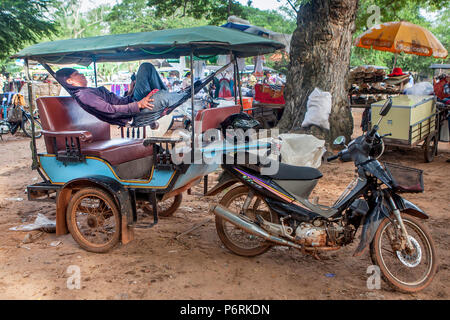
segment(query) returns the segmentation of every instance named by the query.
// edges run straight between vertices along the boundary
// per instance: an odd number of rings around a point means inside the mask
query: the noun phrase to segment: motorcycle
[[[4,119],[0,119],[0,138],[4,134],[11,133],[13,136],[19,128],[30,138],[32,137],[32,121],[31,114],[25,110],[22,106],[18,106],[9,108],[8,117]],[[34,117],[35,133],[35,138],[40,138],[42,135],[42,127],[38,119],[39,118],[36,112],[33,116]],[[4,96],[2,103],[3,108],[7,107],[7,100]]]
[[[293,166],[280,163],[278,173],[271,175],[261,175],[259,165],[249,165],[223,164],[223,172],[218,183],[207,195],[215,195],[237,183],[241,184],[227,192],[218,204],[212,205],[211,210],[215,215],[215,223],[218,236],[226,248],[238,255],[250,257],[260,255],[275,245],[291,247],[319,258],[317,253],[337,250],[354,242],[357,231],[361,229],[360,242],[353,255],[358,257],[369,248],[372,263],[379,267],[381,275],[390,286],[402,292],[417,292],[430,285],[437,269],[437,259],[434,243],[430,233],[419,220],[428,219],[428,215],[411,202],[398,195],[403,192],[423,192],[422,171],[385,162],[384,166],[377,160],[384,151],[383,137],[377,134],[379,122],[372,130],[352,141],[346,146],[344,137],[338,137],[333,144],[345,147],[337,154],[326,159],[332,161],[338,159],[342,162],[354,162],[357,174],[355,178],[332,206],[325,206],[307,200],[322,175],[320,171],[314,168]],[[381,118],[387,115],[392,105],[390,97],[380,111]]]

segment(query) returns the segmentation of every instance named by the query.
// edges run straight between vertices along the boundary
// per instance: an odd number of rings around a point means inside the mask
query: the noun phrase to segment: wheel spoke
[[[75,225],[79,233],[84,240],[92,246],[104,245],[111,241],[117,231],[115,222],[114,213],[109,205],[102,199],[97,196],[88,194],[77,201],[78,204],[75,209]]]
[[[273,220],[269,209],[264,200],[257,196],[253,197],[250,202],[249,209],[245,210],[242,209],[247,198],[247,194],[239,194],[234,198],[229,201],[228,208],[236,214],[241,214],[254,221],[256,220],[256,213],[262,216],[266,220],[270,222]],[[237,246],[246,250],[251,250],[257,248],[266,243],[266,240],[254,235],[248,233],[228,222],[223,219],[223,230],[230,242]]]
[[[379,253],[381,259],[380,263],[384,266],[389,280],[391,278],[403,286],[417,286],[425,281],[430,276],[432,265],[432,251],[431,246],[424,232],[411,220],[404,218],[404,224],[408,234],[409,238],[415,249],[411,254],[407,254],[405,250],[397,251],[392,246],[392,241],[401,241],[396,239],[399,235],[393,227],[391,222],[387,223],[381,233],[378,243]]]

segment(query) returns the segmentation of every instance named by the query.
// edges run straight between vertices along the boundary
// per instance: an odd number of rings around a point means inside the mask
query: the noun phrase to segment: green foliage
[[[183,28],[210,24],[219,25],[225,23],[228,16],[235,15],[247,20],[252,24],[280,33],[292,33],[296,27],[296,11],[301,4],[309,0],[283,0],[279,2],[285,5],[278,11],[264,11],[254,7],[251,0],[244,6],[236,0],[123,0],[114,5],[103,5],[86,12],[81,11],[80,0],[0,0],[0,44],[2,48],[0,55],[0,65],[3,71],[15,71],[18,67],[5,58],[26,45],[40,41],[85,37],[109,34],[140,32],[176,28]],[[367,22],[373,12],[368,10],[371,5],[376,5],[380,8],[381,22],[404,20],[420,25],[430,30],[446,48],[450,49],[450,38],[449,27],[450,15],[449,0],[360,0],[356,23],[355,37],[367,29]],[[359,48],[352,48],[351,65],[372,64],[392,67],[395,54]],[[440,60],[401,53],[397,59],[397,66],[409,71],[416,71],[429,75],[428,65],[442,61]],[[288,61],[272,62],[267,59],[267,66],[287,74]],[[116,72],[111,65],[99,66],[107,75]],[[134,65],[125,64],[119,68],[134,70]],[[434,20],[422,15],[425,11],[433,14]]]
[[[285,75],[287,75],[289,71],[289,60],[287,59],[283,56],[281,60],[276,62],[272,61],[269,59],[270,55],[267,55],[266,58],[266,63],[267,67],[271,68],[275,70],[284,74]]]
[[[43,36],[52,34],[55,30],[55,24],[47,19],[44,15],[48,10],[51,0],[0,0],[0,59],[4,59],[14,52],[19,50],[26,44],[37,42]]]
[[[243,6],[238,2],[234,0],[148,0],[148,5],[155,8],[157,17],[184,17],[189,16],[198,19],[206,19],[211,25],[223,24],[230,15],[242,16]]]
[[[419,9],[426,9],[429,11],[436,11],[442,8],[448,8],[450,1],[448,0],[394,0],[396,1],[388,0],[359,0],[359,9],[357,14],[356,25],[357,28],[356,35],[367,29],[367,22],[369,18],[374,12],[368,11],[369,6],[376,5],[380,10],[381,18],[381,22],[396,21],[404,20],[427,27],[428,27],[427,23],[424,18],[420,14]]]
[[[122,33],[141,32],[166,29],[191,27],[209,24],[207,20],[203,18],[196,19],[192,17],[182,17],[175,15],[172,17],[156,15],[156,9],[148,6],[148,0],[123,0],[122,2],[114,6],[106,19],[109,24],[111,33],[116,34]]]
[[[296,27],[296,23],[295,19],[290,19],[285,17],[275,10],[265,11],[255,8],[246,5],[243,9],[243,16],[253,25],[265,28],[275,32],[290,34],[294,31]]]
[[[79,0],[58,0],[55,4],[55,8],[57,8],[54,15],[59,25],[58,32],[58,36],[51,40],[61,39],[80,38],[101,35],[105,30],[108,31],[108,26],[105,20],[110,10],[110,6],[102,5],[87,12],[83,12]]]
[[[210,24],[219,25],[226,23],[228,16],[234,15],[247,20],[253,25],[265,28],[275,32],[291,34],[295,29],[296,25],[295,17],[290,9],[284,9],[285,16],[274,10],[269,11],[265,11],[252,7],[252,1],[249,1],[247,6],[241,5],[237,1],[219,0],[205,0],[201,1],[195,0],[151,0],[147,3],[152,6],[149,11],[154,10],[156,17],[164,18],[162,17],[170,17],[169,22],[176,24],[180,27],[184,27],[180,22],[187,21],[191,22],[187,26],[194,26],[196,22],[201,21],[200,25]],[[270,55],[266,55],[266,60],[269,67],[286,74],[288,70],[288,60],[283,58],[280,62],[273,62],[268,59]],[[140,8],[146,8],[142,4],[146,0],[124,0],[124,4],[129,3],[141,2]],[[135,12],[130,6],[128,10]],[[139,16],[134,19],[139,22]],[[122,16],[120,21],[125,21]],[[168,28],[167,23],[163,28]],[[155,20],[150,23],[154,24]]]

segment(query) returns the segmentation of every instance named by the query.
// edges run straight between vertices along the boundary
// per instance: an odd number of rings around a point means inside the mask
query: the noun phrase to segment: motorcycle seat
[[[273,175],[266,176],[276,180],[314,180],[319,179],[323,176],[321,172],[317,169],[310,167],[294,166],[279,162],[279,169],[277,173]]]

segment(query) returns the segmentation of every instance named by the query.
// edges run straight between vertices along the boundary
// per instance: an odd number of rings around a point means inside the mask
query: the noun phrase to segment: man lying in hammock
[[[157,129],[157,120],[173,111],[177,107],[181,105],[191,97],[191,91],[190,87],[184,90],[177,92],[169,92],[163,83],[153,65],[149,63],[143,63],[140,67],[136,76],[136,83],[133,95],[125,97],[120,97],[109,91],[105,87],[93,88],[87,87],[87,79],[75,69],[65,68],[58,70],[55,74],[56,79],[80,105],[84,110],[101,120],[114,125],[139,127],[149,125],[153,129]],[[196,81],[194,85],[194,92],[197,93],[209,83],[217,72],[204,79]],[[228,64],[217,71],[219,71],[229,66]]]

